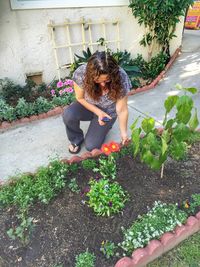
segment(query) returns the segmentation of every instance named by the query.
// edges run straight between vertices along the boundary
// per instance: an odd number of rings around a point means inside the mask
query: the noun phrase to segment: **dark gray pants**
[[[95,114],[88,110],[82,105],[78,102],[74,102],[67,108],[65,110],[63,114],[63,120],[66,127],[66,130],[69,141],[74,144],[78,145],[85,141],[85,145],[86,149],[90,151],[95,148],[100,148],[103,143],[106,136],[108,132],[112,127],[116,119],[117,118],[114,118],[101,127],[98,122],[98,118]],[[84,135],[83,132],[80,127],[80,121],[91,121],[87,132],[84,139]]]

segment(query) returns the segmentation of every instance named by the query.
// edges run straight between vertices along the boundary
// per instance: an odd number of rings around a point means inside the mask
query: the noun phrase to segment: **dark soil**
[[[19,241],[13,241],[8,238],[6,231],[12,226],[16,225],[16,210],[13,208],[1,211],[0,224],[1,231],[0,236],[0,267],[24,266],[33,267],[52,267],[61,264],[65,267],[75,267],[75,256],[87,249],[96,255],[96,267],[112,267],[118,259],[106,260],[99,250],[103,240],[109,240],[117,243],[122,241],[122,237],[121,226],[129,227],[139,214],[147,213],[147,206],[152,207],[154,201],[159,200],[168,203],[178,203],[180,204],[194,193],[200,193],[200,143],[196,143],[190,150],[186,160],[176,162],[170,159],[165,166],[164,175],[163,179],[160,178],[160,173],[149,169],[146,165],[140,163],[138,159],[133,160],[131,156],[125,156],[117,161],[118,174],[117,175],[117,180],[130,195],[130,201],[126,203],[125,208],[122,213],[109,218],[97,217],[91,209],[82,203],[83,197],[80,193],[73,193],[67,188],[60,193],[49,205],[36,204],[30,211],[29,216],[34,217],[36,225],[34,229],[28,245],[23,247]],[[77,179],[79,186],[83,190],[87,184],[90,177],[94,176],[93,172],[79,169]]]

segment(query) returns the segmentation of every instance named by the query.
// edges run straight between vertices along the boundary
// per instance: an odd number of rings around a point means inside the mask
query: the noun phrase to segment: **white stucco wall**
[[[54,55],[53,52],[50,34],[47,25],[51,19],[56,23],[61,23],[67,18],[71,21],[78,21],[82,16],[86,19],[97,20],[102,18],[109,19],[118,19],[121,21],[120,30],[120,36],[123,40],[121,43],[121,50],[127,49],[134,56],[141,52],[145,58],[147,55],[145,49],[139,45],[144,29],[138,25],[137,21],[133,16],[130,8],[126,6],[120,7],[84,8],[43,9],[33,10],[11,10],[9,0],[4,0],[0,2],[0,78],[7,77],[20,84],[24,84],[26,75],[28,73],[32,73],[43,72],[43,81],[47,83],[51,81],[57,75]],[[172,41],[171,46],[171,54],[181,45],[183,23],[179,23],[176,34],[177,38]]]

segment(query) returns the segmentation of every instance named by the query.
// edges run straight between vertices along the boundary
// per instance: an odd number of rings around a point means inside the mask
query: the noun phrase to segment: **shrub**
[[[48,100],[43,97],[39,97],[35,102],[33,106],[34,109],[34,113],[37,114],[43,113],[47,112],[55,106],[50,102],[48,102]]]
[[[16,119],[15,109],[7,104],[5,101],[6,100],[0,99],[0,121],[12,121]]]
[[[34,108],[32,103],[28,103],[24,98],[20,98],[18,101],[17,106],[15,108],[15,112],[17,117],[20,118],[21,118],[35,114],[34,113]]]

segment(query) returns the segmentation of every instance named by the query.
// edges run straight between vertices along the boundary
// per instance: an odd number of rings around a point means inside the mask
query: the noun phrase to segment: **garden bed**
[[[121,226],[128,228],[136,220],[138,216],[147,212],[147,206],[152,207],[154,202],[159,200],[166,203],[178,203],[181,207],[186,199],[190,200],[190,196],[196,193],[200,194],[200,164],[200,141],[190,148],[189,152],[186,159],[178,162],[171,159],[168,160],[165,167],[163,180],[160,177],[160,172],[149,169],[146,165],[142,164],[138,158],[135,159],[129,154],[122,156],[117,159],[117,181],[128,193],[130,197],[123,210],[120,214],[109,217],[97,217],[84,201],[87,199],[84,193],[90,178],[100,179],[100,174],[92,171],[83,169],[81,163],[77,163],[79,167],[76,173],[71,173],[67,180],[76,177],[77,182],[81,192],[77,193],[73,193],[66,186],[62,192],[47,205],[36,203],[29,211],[29,216],[34,218],[35,226],[28,245],[24,246],[17,240],[10,240],[6,232],[9,228],[17,226],[17,221],[16,217],[17,209],[13,207],[1,211],[0,225],[1,231],[0,237],[1,241],[0,248],[0,265],[5,267],[10,266],[49,266],[56,266],[71,267],[75,265],[75,256],[87,249],[95,254],[96,258],[96,267],[113,267],[119,258],[115,257],[109,260],[105,259],[103,255],[100,251],[102,241],[108,240],[117,243],[122,242],[122,235]],[[119,255],[122,257],[122,250]]]

